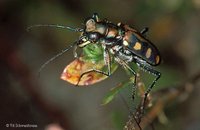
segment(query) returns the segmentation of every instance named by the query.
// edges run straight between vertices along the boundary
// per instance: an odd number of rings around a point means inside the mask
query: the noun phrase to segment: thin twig
[[[195,84],[200,80],[200,71],[194,75],[192,76],[187,80],[185,82],[173,87],[167,87],[154,93],[152,93],[152,99],[150,100],[148,98],[148,101],[153,101],[154,102],[152,107],[150,109],[144,116],[144,117],[138,119],[141,119],[140,126],[142,128],[136,127],[138,123],[134,121],[136,120],[132,120],[138,115],[138,112],[140,115],[140,109],[136,110],[136,112],[132,114],[124,127],[125,130],[139,130],[144,129],[152,123],[157,116],[159,116],[159,114],[163,112],[163,110],[168,104],[178,100],[179,101],[184,101],[188,98],[195,88]],[[142,107],[139,103],[138,108]],[[148,103],[144,105],[146,106],[145,107],[150,104]],[[141,99],[141,103],[143,100],[144,99]]]

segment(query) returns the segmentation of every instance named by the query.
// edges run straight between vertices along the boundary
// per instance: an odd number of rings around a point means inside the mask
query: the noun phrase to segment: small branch
[[[200,80],[200,71],[194,75],[190,77],[187,81],[178,85],[174,87],[168,87],[165,89],[160,90],[154,93],[152,93],[151,98],[148,99],[148,103],[145,104],[145,109],[146,107],[146,106],[150,105],[150,101],[154,102],[153,103],[153,105],[150,109],[144,116],[144,117],[139,118],[138,120],[142,120],[141,121],[139,124],[140,127],[138,127],[138,125],[137,120],[134,119],[136,118],[139,112],[140,115],[141,102],[138,106],[138,109],[130,116],[128,122],[127,120],[125,127],[124,125],[124,130],[139,130],[144,129],[152,123],[156,117],[157,117],[162,113],[164,108],[170,103],[174,102],[175,101],[183,102],[184,101],[188,98],[195,88],[196,83]],[[143,97],[141,100],[142,103],[143,99]]]

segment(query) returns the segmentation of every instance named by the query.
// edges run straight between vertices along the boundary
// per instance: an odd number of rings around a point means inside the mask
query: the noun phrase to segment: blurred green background
[[[142,30],[145,27],[149,27],[149,31],[146,36],[159,48],[163,60],[160,66],[156,67],[162,74],[161,78],[157,83],[153,91],[184,82],[187,78],[196,73],[200,68],[200,1],[198,0],[110,0],[103,0],[99,1],[89,0],[0,0],[0,96],[1,94],[0,103],[0,127],[2,130],[15,129],[10,127],[6,129],[6,124],[36,124],[38,128],[27,128],[25,129],[48,130],[55,130],[59,129],[74,130],[120,130],[128,119],[129,112],[119,96],[112,102],[105,106],[101,106],[102,99],[111,88],[116,86],[121,81],[125,80],[127,77],[123,69],[119,69],[109,78],[97,84],[82,88],[76,87],[60,79],[60,75],[66,65],[70,63],[73,59],[72,50],[50,64],[43,70],[39,79],[37,77],[37,71],[44,62],[78,38],[79,34],[68,30],[47,28],[36,28],[30,32],[26,32],[26,28],[31,25],[38,24],[55,24],[68,25],[74,27],[83,27],[84,19],[96,12],[98,13],[100,18],[106,18],[114,23],[121,22],[130,25],[138,30]],[[158,120],[154,124],[155,129],[164,130],[200,130],[200,99],[199,94],[200,90],[197,86],[191,97],[183,104],[175,104],[171,105],[165,110],[169,121],[167,124],[160,124]],[[144,81],[148,82],[149,75],[145,74]],[[131,100],[131,93],[127,93],[127,97]]]

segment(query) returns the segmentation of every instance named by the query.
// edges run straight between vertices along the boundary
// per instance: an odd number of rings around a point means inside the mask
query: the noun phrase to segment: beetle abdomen
[[[158,50],[150,41],[145,38],[140,34],[136,32],[131,31],[127,31],[125,34],[125,36],[123,40],[123,45],[127,47],[131,52],[137,56],[138,56],[146,61],[151,65],[155,66],[159,64],[161,60],[160,57],[159,51]]]

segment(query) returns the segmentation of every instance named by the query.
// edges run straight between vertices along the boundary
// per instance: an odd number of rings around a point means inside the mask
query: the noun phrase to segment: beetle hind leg
[[[144,97],[143,102],[141,108],[143,114],[144,112],[144,108],[145,110],[146,103],[148,96],[148,95],[154,86],[155,84],[161,76],[161,73],[156,70],[155,70],[150,66],[146,63],[144,61],[144,63],[140,61],[136,62],[138,66],[151,74],[155,76],[155,77],[152,83],[150,84],[152,85],[149,85],[144,94]]]
[[[99,17],[97,13],[95,13],[92,15],[92,19],[93,18],[97,21],[95,22],[99,22],[100,21]]]
[[[148,33],[149,28],[147,27],[145,27],[145,28],[140,31],[140,32],[142,35],[146,35],[147,31]]]

